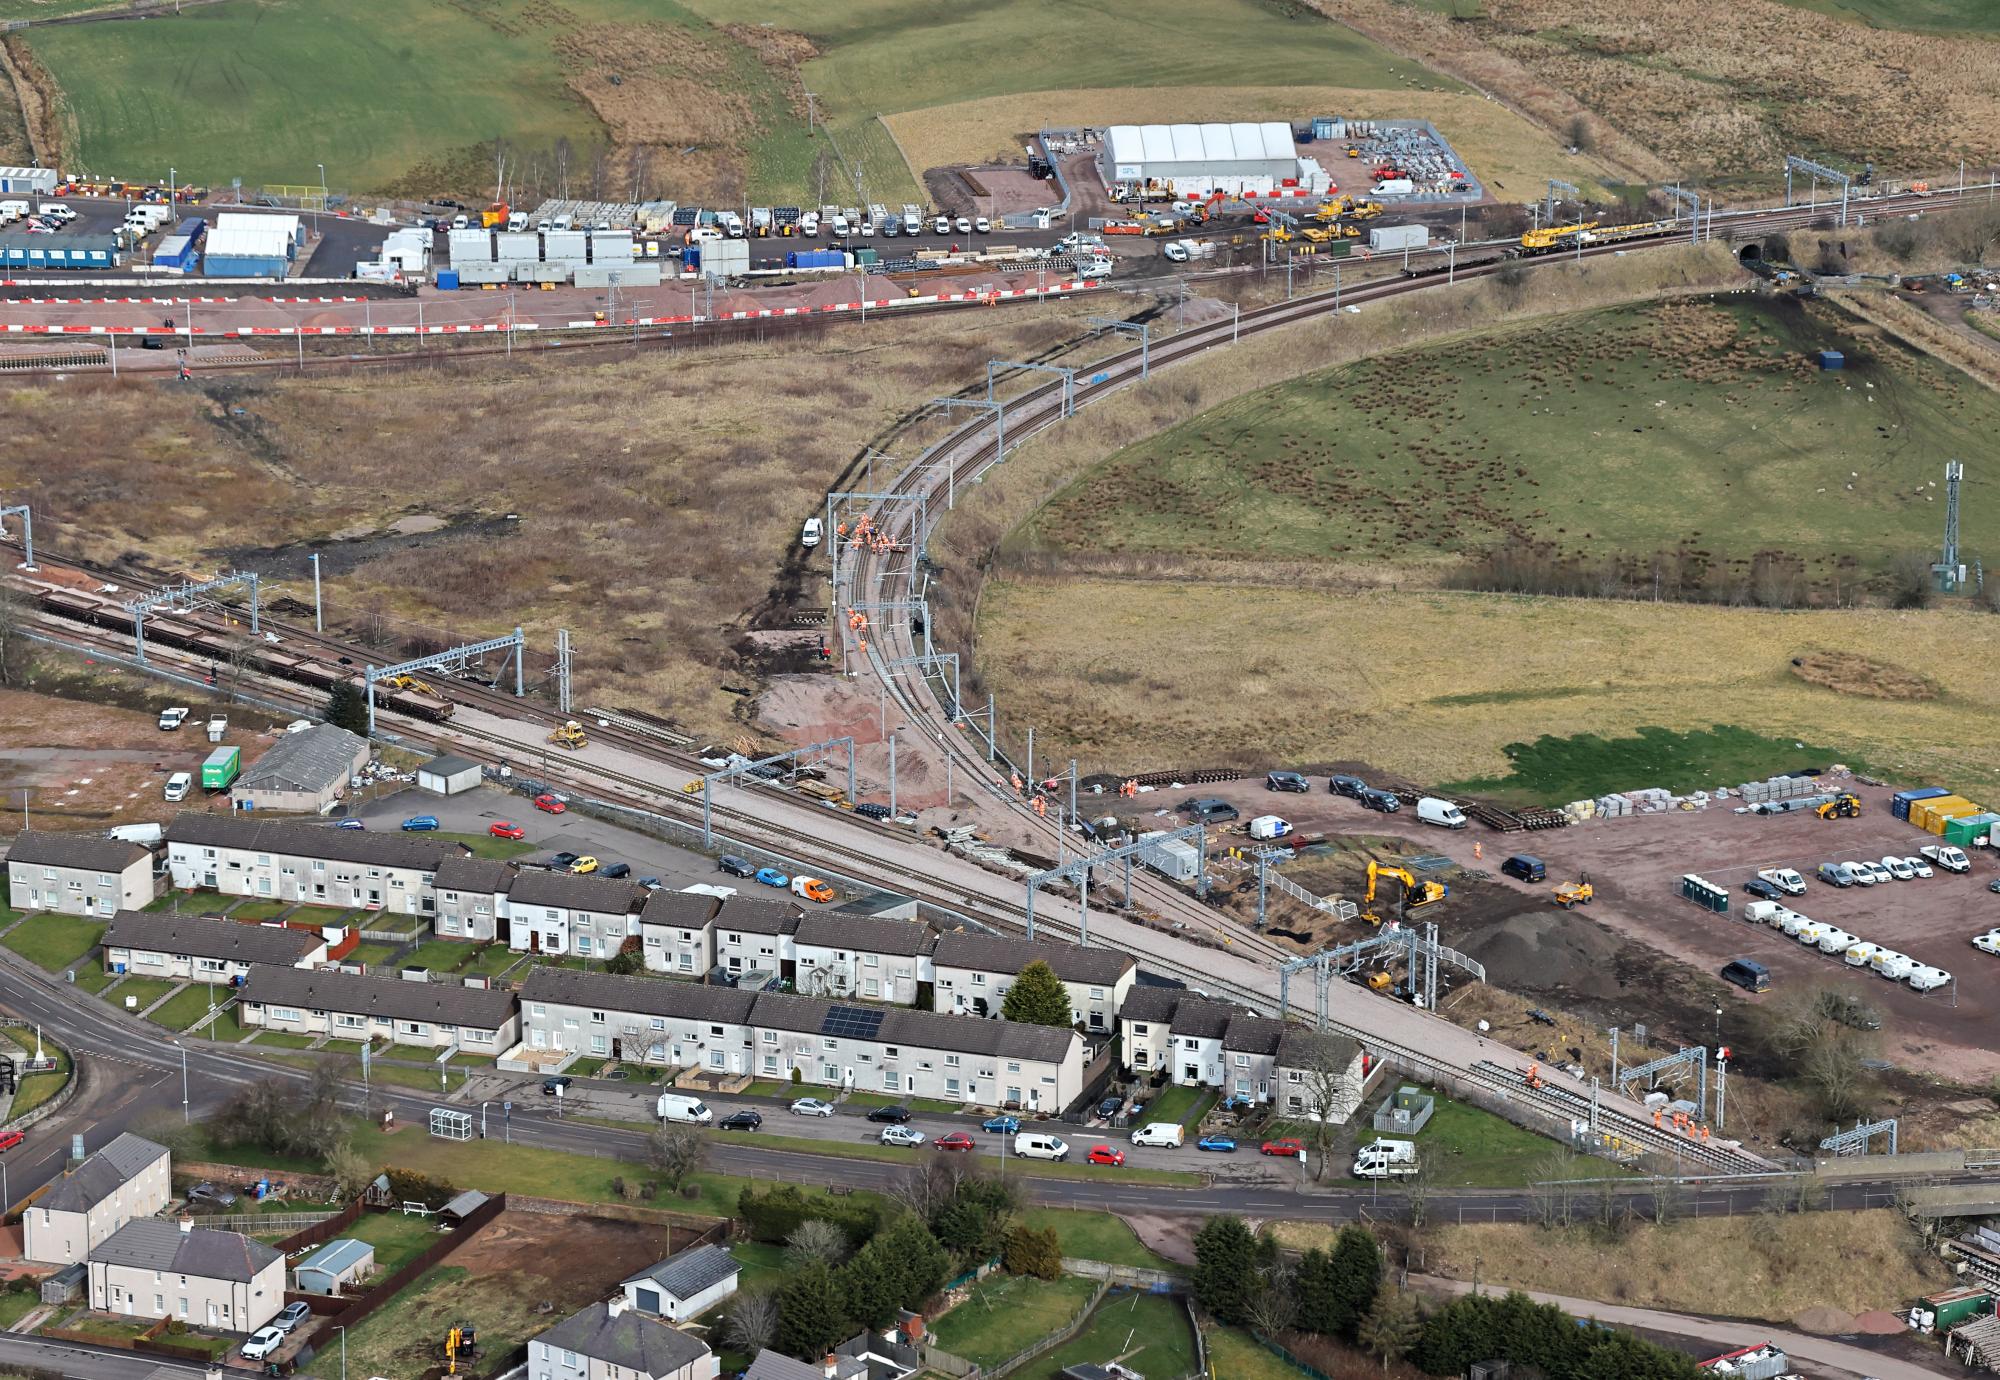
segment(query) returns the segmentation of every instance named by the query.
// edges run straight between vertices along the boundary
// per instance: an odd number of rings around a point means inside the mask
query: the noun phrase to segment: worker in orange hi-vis
[[[1047,806],[1046,799],[1042,797],[1038,796],[1033,799],[1033,808],[1038,817],[1045,817]]]
[[[1658,1108],[1653,1109],[1653,1123],[1656,1129],[1662,1129],[1662,1111]]]
[[[1705,1146],[1709,1141],[1711,1134],[1710,1127],[1705,1123],[1700,1127],[1701,1140]]]
[[[1012,788],[1017,794],[1021,792],[1023,787],[1023,783],[1021,778],[1018,773],[1011,773],[1010,777]]]
[[[1483,844],[1479,841],[1475,841],[1474,846],[1474,852],[1475,860],[1480,860],[1483,856]]]

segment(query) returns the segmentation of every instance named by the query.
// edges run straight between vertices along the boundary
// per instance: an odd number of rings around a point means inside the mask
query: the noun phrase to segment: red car
[[[0,1151],[9,1150],[23,1143],[25,1139],[24,1133],[18,1130],[11,1130],[0,1134]]]
[[[535,808],[541,811],[553,814],[560,814],[566,812],[566,803],[561,799],[551,794],[542,794],[535,797],[533,801]]]
[[[505,820],[497,821],[490,826],[489,833],[492,837],[509,840],[521,840],[525,838],[525,829],[519,825]]]
[[[937,1149],[957,1151],[972,1151],[977,1148],[974,1139],[964,1132],[951,1132],[936,1139],[934,1143]]]
[[[1305,1158],[1306,1149],[1301,1139],[1295,1138],[1283,1138],[1264,1142],[1260,1147],[1260,1153],[1267,1156],[1273,1156]]]
[[[1124,1152],[1109,1145],[1099,1145],[1091,1149],[1086,1158],[1088,1163],[1121,1166],[1126,1162]]]

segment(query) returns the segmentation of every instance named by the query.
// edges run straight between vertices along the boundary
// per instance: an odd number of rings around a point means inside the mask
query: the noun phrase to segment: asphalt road
[[[0,1363],[39,1369],[66,1376],[87,1377],[91,1380],[146,1380],[161,1375],[197,1377],[206,1375],[205,1368],[150,1355],[58,1342],[50,1342],[13,1334],[0,1334]]]

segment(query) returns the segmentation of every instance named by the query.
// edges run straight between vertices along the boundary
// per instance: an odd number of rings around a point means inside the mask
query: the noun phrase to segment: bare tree
[[[1421,1233],[1427,1221],[1429,1200],[1437,1184],[1438,1170],[1437,1155],[1429,1145],[1419,1145],[1412,1172],[1404,1180],[1405,1200],[1409,1211],[1412,1230]]]
[[[647,1138],[646,1159],[648,1167],[658,1174],[669,1190],[678,1192],[685,1180],[705,1162],[708,1149],[708,1140],[693,1126],[662,1122],[653,1129]]]
[[[917,1161],[888,1188],[889,1196],[906,1206],[920,1218],[928,1222],[937,1211],[956,1196],[962,1183],[970,1171],[968,1163],[973,1157],[939,1154]]]
[[[1567,1147],[1561,1147],[1537,1163],[1532,1199],[1538,1222],[1545,1226],[1567,1225],[1571,1218],[1578,1155]]]
[[[1362,1082],[1356,1048],[1350,1040],[1325,1032],[1315,1032],[1308,1037],[1293,1037],[1299,1053],[1290,1056],[1298,1062],[1286,1069],[1287,1074],[1298,1072],[1305,1115],[1311,1124],[1310,1137],[1317,1160],[1314,1171],[1314,1179],[1323,1179],[1327,1171],[1331,1148],[1340,1135],[1340,1126],[1359,1103]]]
[[[723,1329],[724,1340],[734,1349],[753,1356],[771,1346],[775,1339],[779,1320],[779,1306],[775,1291],[740,1292],[731,1299]]]
[[[1678,1214],[1681,1203],[1681,1188],[1678,1181],[1670,1175],[1658,1175],[1651,1178],[1649,1185],[1651,1193],[1652,1219],[1656,1225],[1668,1225]]]
[[[1295,1295],[1290,1286],[1289,1274],[1280,1275],[1276,1272],[1250,1298],[1247,1305],[1248,1321],[1255,1332],[1263,1336],[1273,1338],[1290,1329],[1297,1313]]]
[[[846,1231],[835,1223],[814,1217],[801,1222],[786,1238],[785,1258],[788,1270],[797,1270],[814,1261],[822,1261],[830,1267],[837,1267],[847,1258],[851,1249]]]
[[[340,1200],[348,1201],[361,1196],[376,1175],[375,1167],[362,1155],[346,1143],[334,1148],[326,1157],[326,1168]]]

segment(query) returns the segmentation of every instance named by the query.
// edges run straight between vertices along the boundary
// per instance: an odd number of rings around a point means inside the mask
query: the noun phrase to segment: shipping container
[[[1193,881],[1199,876],[1202,864],[1199,850],[1187,840],[1164,837],[1164,830],[1141,834],[1139,841],[1144,846],[1140,854],[1142,861],[1172,879],[1180,881]]]
[[[228,788],[240,774],[241,762],[241,751],[238,746],[217,747],[204,761],[201,770],[201,785],[205,790],[216,791]]]
[[[1946,1330],[1993,1311],[1993,1295],[1986,1289],[1967,1287],[1944,1291],[1924,1298],[1922,1306],[1936,1314],[1935,1325],[1939,1330]]]
[[[184,218],[176,227],[173,233],[198,244],[205,238],[208,228],[208,222],[199,216]]]
[[[176,234],[164,237],[153,252],[152,261],[156,267],[185,273],[193,271],[198,262],[198,251],[194,242],[183,235]]]
[[[789,269],[843,269],[849,266],[847,254],[837,250],[808,250],[804,251],[787,251],[785,267]]]
[[[1946,823],[1942,836],[1945,842],[1964,848],[1986,846],[1988,835],[1996,824],[2000,824],[2000,814],[1982,811],[1976,814],[1953,818]]]
[[[1369,231],[1369,246],[1372,252],[1395,251],[1426,248],[1429,243],[1429,228],[1421,225],[1399,225],[1395,226],[1371,227]]]
[[[1896,819],[1909,820],[1912,805],[1917,801],[1941,798],[1951,794],[1947,789],[1936,787],[1924,787],[1897,792],[1892,797],[1892,814]]]
[[[1941,835],[1949,819],[1980,812],[1981,807],[1959,796],[1948,796],[1913,803],[1909,822],[1934,835]]]

